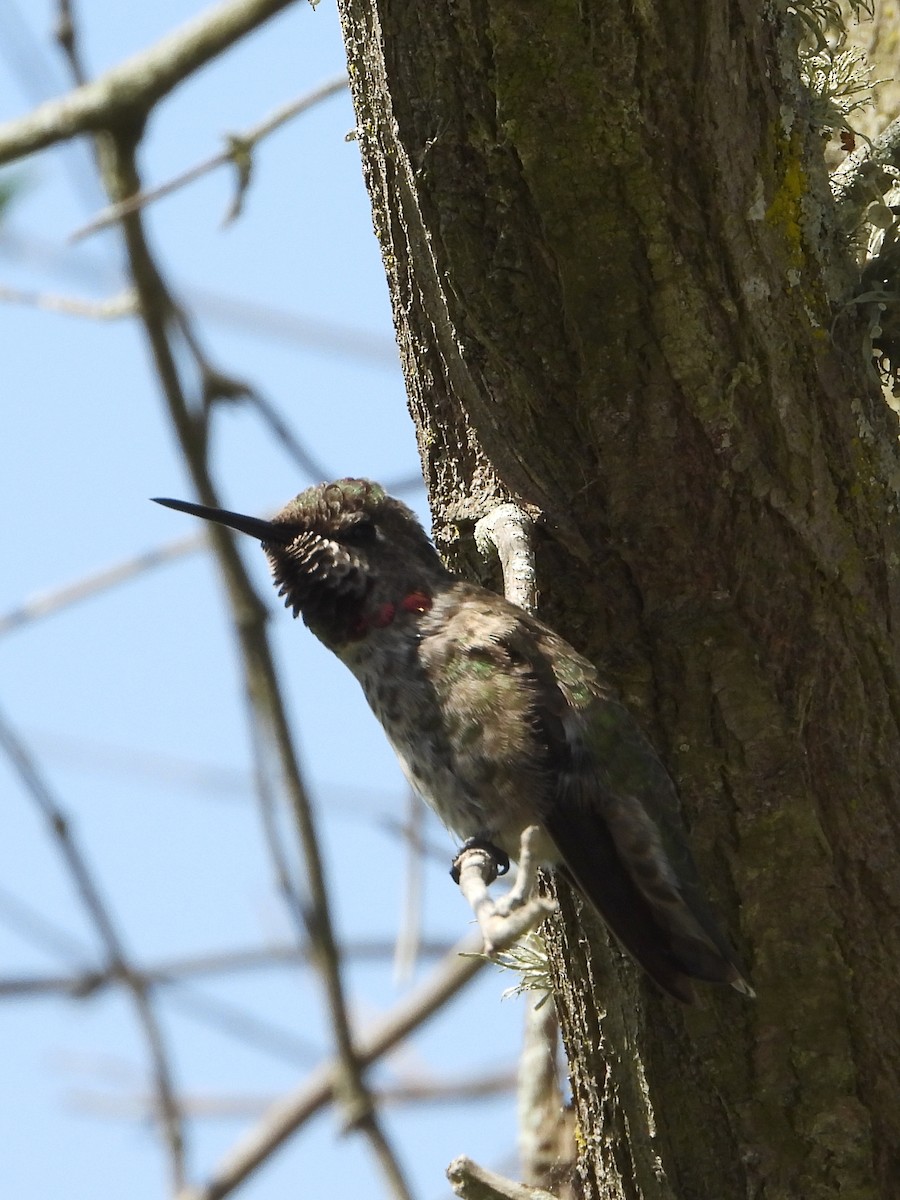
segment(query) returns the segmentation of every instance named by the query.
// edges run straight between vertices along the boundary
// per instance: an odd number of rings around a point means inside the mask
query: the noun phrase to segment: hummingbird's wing
[[[558,850],[565,874],[592,904],[624,947],[663,989],[687,1003],[694,999],[690,978],[725,983],[752,995],[739,963],[706,903],[687,840],[675,788],[663,765],[628,711],[600,681],[592,665],[542,624],[529,618],[505,643],[511,656],[528,662],[536,732],[546,749],[550,791],[542,821]]]
[[[425,776],[435,776],[438,763],[446,762],[452,786],[432,788],[431,801],[447,825],[461,836],[484,835],[514,855],[523,828],[538,819],[555,846],[564,873],[593,906],[623,946],[664,990],[684,1001],[692,1000],[691,978],[727,983],[752,994],[735,956],[706,905],[686,837],[675,788],[658,757],[627,710],[600,681],[592,665],[542,623],[482,588],[456,581],[424,623],[418,656],[438,702],[445,743]]]

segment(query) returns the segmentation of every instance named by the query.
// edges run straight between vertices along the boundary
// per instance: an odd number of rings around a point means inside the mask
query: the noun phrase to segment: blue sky
[[[198,552],[0,637],[0,709],[32,751],[71,822],[137,962],[288,939],[290,928],[274,890],[250,783],[250,756],[236,654],[211,558]],[[343,93],[281,130],[260,147],[244,217],[222,229],[233,181],[222,169],[152,207],[147,220],[159,262],[196,317],[198,331],[214,364],[261,389],[332,476],[365,475],[386,483],[415,474],[419,463],[393,343],[387,293],[362,178],[349,98]],[[0,486],[4,511],[0,619],[29,600],[196,531],[196,521],[148,503],[153,494],[192,498],[138,326],[132,320],[97,321],[7,302],[0,309],[3,397]],[[0,1004],[3,1094],[17,1102],[0,1106],[0,1160],[6,1196],[149,1199],[165,1195],[164,1159],[147,1124],[126,1114],[146,1090],[145,1054],[128,1001],[106,992],[89,1000],[29,999]],[[352,678],[278,605],[257,546],[248,542],[245,557],[273,608],[271,625],[307,774],[314,791],[341,936],[394,938],[401,918],[404,853],[379,821],[404,816],[404,785],[392,755]],[[297,1084],[330,1044],[319,987],[308,975],[278,967],[207,982],[161,1007],[180,1085],[189,1096],[269,1101]],[[297,4],[181,88],[158,108],[140,155],[145,184],[159,183],[220,149],[222,134],[251,127],[276,107],[342,71],[344,63],[335,8],[326,0],[315,10]],[[12,168],[23,188],[0,233],[0,286],[99,301],[121,290],[115,231],[70,246],[67,236],[104,205],[85,145],[44,153]],[[0,855],[0,974],[56,973],[100,962],[97,942],[42,822],[4,761],[0,776],[4,834]],[[477,1073],[513,1063],[522,1022],[518,1004],[499,1000],[510,981],[491,970],[378,1076]],[[509,1096],[473,1106],[397,1108],[387,1118],[419,1196],[446,1196],[443,1168],[459,1152],[501,1167],[515,1150],[514,1104]],[[239,406],[216,413],[213,463],[225,504],[259,513],[278,507],[309,482],[248,408]],[[328,1111],[241,1192],[263,1200],[303,1186],[303,1195],[378,1195],[369,1154],[358,1138],[342,1138]],[[51,39],[54,5],[0,0],[0,120],[12,119],[68,85]],[[183,0],[123,6],[108,0],[81,0],[76,8],[87,69],[95,75],[143,48],[202,9]],[[294,1052],[262,1052],[187,1013],[205,997],[226,1001],[280,1027]],[[423,934],[455,941],[469,927],[470,914],[438,858],[426,864]],[[352,966],[348,988],[355,1018],[365,1027],[404,993],[388,964]],[[191,1126],[191,1175],[201,1181],[252,1118],[197,1120]],[[340,354],[315,337],[288,335],[268,311],[358,334]],[[254,305],[254,319],[221,319],[222,299]],[[451,856],[452,842],[429,816],[427,834]],[[405,493],[429,525],[423,492]]]

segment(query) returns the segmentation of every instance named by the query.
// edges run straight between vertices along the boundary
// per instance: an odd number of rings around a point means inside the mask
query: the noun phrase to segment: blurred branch
[[[475,1163],[465,1156],[460,1156],[451,1163],[447,1170],[447,1177],[455,1194],[463,1200],[557,1200],[552,1194],[541,1189],[526,1186],[505,1178]]]
[[[201,376],[201,391],[205,407],[209,408],[216,402],[249,403],[268,425],[276,440],[280,442],[294,460],[301,471],[306,473],[313,479],[330,478],[330,472],[296,436],[274,407],[254,386],[243,380],[225,374],[212,364],[195,335],[191,323],[186,317],[184,310],[180,310],[178,315],[183,335],[190,349]]]
[[[434,839],[425,839],[415,827],[411,826],[408,820],[398,818],[390,814],[385,814],[376,818],[376,823],[378,827],[390,835],[399,837],[407,843],[411,842],[415,845],[416,853],[428,858],[435,862],[446,864],[451,861],[446,844],[439,845]],[[417,798],[418,809],[423,813],[427,814],[427,810]]]
[[[563,1102],[559,1078],[557,1013],[545,990],[525,989],[526,1019],[518,1089],[519,1144],[522,1174],[527,1185],[566,1186],[573,1175],[576,1153],[571,1119]],[[537,602],[536,569],[533,542],[533,520],[525,510],[508,502],[498,506],[476,523],[476,545],[486,559],[494,552],[500,560],[506,599],[533,613]],[[519,871],[535,874],[537,864],[532,861],[527,829],[523,835]],[[454,1188],[460,1196],[479,1195],[471,1177],[460,1170]],[[516,885],[523,899],[531,895],[537,881],[523,878]],[[551,911],[555,906],[540,896],[534,897]],[[511,896],[505,901],[515,914]],[[474,1173],[482,1170],[469,1163]]]
[[[165,543],[157,548],[129,558],[116,565],[88,575],[77,581],[55,590],[39,594],[5,613],[0,615],[0,637],[14,630],[127,582],[147,572],[191,554],[210,548],[206,530]],[[400,494],[421,488],[423,483],[420,475],[409,475],[384,484],[389,492]],[[275,424],[275,431],[280,435],[287,426]],[[332,473],[323,471],[320,478],[329,479]],[[257,398],[254,392],[249,398],[256,404]]]
[[[4,717],[0,714],[0,746],[7,755],[25,790],[44,817],[65,863],[80,899],[104,947],[111,973],[130,991],[149,1052],[158,1112],[169,1153],[173,1182],[176,1187],[183,1186],[185,1173],[183,1132],[164,1040],[152,1004],[150,991],[145,980],[130,967],[123,944],[85,858],[76,842],[67,817],[42,778],[30,756]]]
[[[358,1129],[367,1137],[396,1200],[408,1200],[409,1193],[400,1168],[382,1130],[354,1048],[345,1001],[339,954],[333,928],[316,828],[284,707],[275,667],[265,629],[266,608],[254,590],[229,531],[215,525],[209,532],[225,581],[241,652],[247,691],[254,704],[260,733],[276,756],[298,832],[308,891],[302,916],[324,986],[341,1069],[337,1097],[348,1127]],[[162,390],[197,492],[205,504],[220,507],[208,465],[208,410],[200,396],[191,405],[181,374],[178,351],[186,320],[159,271],[146,242],[141,211],[126,215],[121,222],[132,279],[140,300],[141,315]],[[120,133],[100,139],[104,162],[103,181],[114,204],[141,191],[135,159],[137,137]]]
[[[402,825],[403,837],[406,847],[406,868],[404,872],[404,893],[401,909],[400,927],[397,937],[394,958],[394,982],[406,982],[411,978],[414,965],[419,955],[421,934],[424,850],[422,832],[425,809],[411,788],[406,789],[406,818]]]
[[[182,289],[182,294],[195,312],[226,327],[313,350],[317,352],[396,371],[399,366],[397,347],[391,337],[311,316],[295,313],[247,299],[188,285]],[[121,285],[121,274],[108,263],[88,252],[73,252],[64,246],[0,225],[0,250],[14,261],[71,278],[86,285],[97,285],[110,289]],[[408,476],[401,487],[393,486],[394,492],[421,485],[421,478]]]
[[[246,401],[253,407],[269,427],[276,440],[280,442],[302,472],[316,480],[330,479],[332,474],[328,468],[302,444],[272,404],[255,387],[246,393]]]
[[[268,761],[265,744],[265,732],[262,726],[261,715],[255,706],[253,694],[248,693],[246,697],[251,741],[256,795],[265,844],[275,872],[275,883],[289,917],[295,928],[298,945],[303,945],[309,936],[310,915],[294,881],[279,827],[274,791],[269,780]]]
[[[288,5],[293,0],[230,0],[204,13],[90,83],[83,83],[65,96],[40,105],[29,114],[0,126],[0,165],[83,133],[117,129],[139,130],[153,106],[183,80]]]
[[[68,63],[72,75],[76,83],[81,86],[87,82],[87,77],[76,36],[76,32],[70,0],[57,0],[57,18],[54,30],[54,36]]]
[[[14,79],[29,105],[35,106],[58,94],[64,87],[57,64],[52,57],[42,28],[40,34],[22,13],[22,0],[5,0],[0,7],[0,50],[6,70]],[[102,196],[90,158],[89,149],[77,139],[59,148],[59,161],[87,214],[96,208]],[[36,13],[34,6],[26,3],[24,7],[31,9],[32,15]]]
[[[240,1185],[300,1127],[335,1097],[339,1084],[341,1066],[339,1062],[330,1062],[318,1069],[293,1093],[273,1105],[257,1126],[241,1139],[213,1176],[204,1185],[186,1188],[177,1200],[220,1200]],[[456,947],[432,975],[406,998],[371,1031],[360,1036],[357,1045],[358,1060],[362,1066],[368,1066],[386,1054],[442,1007],[484,967],[486,961],[477,954],[482,940],[477,936],[468,938]]]
[[[134,315],[136,310],[134,296],[127,292],[107,300],[97,301],[26,290],[0,285],[0,302],[13,303],[95,320],[115,320]]]
[[[163,986],[199,976],[212,976],[250,970],[270,969],[274,967],[303,967],[309,964],[309,952],[294,942],[268,947],[264,946],[188,957],[141,968],[138,972],[148,985]],[[41,974],[0,977],[0,998],[48,995],[88,996],[119,981],[109,970],[81,969],[63,974]],[[3,923],[18,928],[29,941],[47,945],[56,952],[84,957],[84,950],[78,943],[7,894],[0,891]],[[367,962],[389,960],[394,952],[394,942],[387,940],[373,940],[342,943],[342,957],[347,961]],[[447,954],[449,947],[447,941],[425,940],[418,944],[418,959],[431,958]],[[12,920],[7,908],[14,905],[22,914],[14,911]]]
[[[39,594],[0,616],[0,637],[15,629],[57,612],[135,578],[151,570],[202,549],[208,544],[204,533],[200,533],[176,539],[157,548],[129,558],[116,565],[88,575],[77,581],[50,592]]]
[[[65,959],[83,962],[89,953],[83,943],[67,931],[49,920],[31,906],[0,886],[0,924],[16,932],[29,943]],[[0,983],[0,996],[4,992]]]
[[[231,163],[238,173],[238,188],[235,199],[223,223],[228,223],[238,215],[250,176],[253,151],[260,142],[287,122],[348,87],[348,78],[343,74],[320,85],[311,91],[281,107],[260,123],[241,134],[226,135],[227,148],[212,156],[157,187],[143,191],[103,210],[89,222],[72,233],[69,240],[75,242],[107,227],[121,219],[126,214],[142,209],[219,167]]]
[[[558,1017],[555,1006],[547,992],[532,989],[525,992],[525,1031],[520,1061],[517,1094],[520,1168],[525,1185],[551,1188],[558,1197],[571,1196],[576,1167],[576,1145],[573,1112],[566,1106],[560,1082]]]
[[[455,1080],[443,1079],[413,1079],[379,1087],[376,1094],[379,1104],[395,1107],[424,1104],[469,1103],[511,1093],[516,1083],[516,1071],[509,1069]],[[272,1108],[273,1102],[271,1095],[210,1095],[190,1094],[182,1097],[183,1112],[192,1119],[228,1119],[257,1117]],[[67,1093],[69,1102],[80,1110],[107,1117],[146,1121],[149,1107],[148,1098],[140,1094],[123,1096],[93,1091],[78,1090]]]
[[[292,1031],[260,1017],[239,1006],[201,992],[195,988],[178,983],[166,990],[166,1000],[172,1007],[246,1046],[274,1057],[281,1062],[294,1062],[303,1068],[321,1059],[321,1049],[312,1042],[299,1037]],[[179,1099],[183,1111],[183,1097]]]

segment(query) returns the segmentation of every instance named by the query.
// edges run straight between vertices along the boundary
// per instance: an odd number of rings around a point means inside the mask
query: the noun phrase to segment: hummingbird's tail
[[[692,980],[730,985],[747,996],[755,995],[744,970],[702,903],[671,887],[661,890],[658,901],[652,902],[627,868],[607,827],[600,821],[578,822],[580,828],[573,829],[570,820],[554,820],[552,815],[544,822],[560,853],[562,874],[590,903],[625,949],[664,992],[687,1004],[695,1000]]]

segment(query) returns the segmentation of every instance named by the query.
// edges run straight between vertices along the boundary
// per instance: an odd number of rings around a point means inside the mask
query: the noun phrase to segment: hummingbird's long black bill
[[[222,509],[214,508],[194,503],[167,498],[153,498],[153,502],[158,503],[164,506],[224,525],[264,542],[271,543],[283,543],[286,539],[284,526],[272,522]]]

